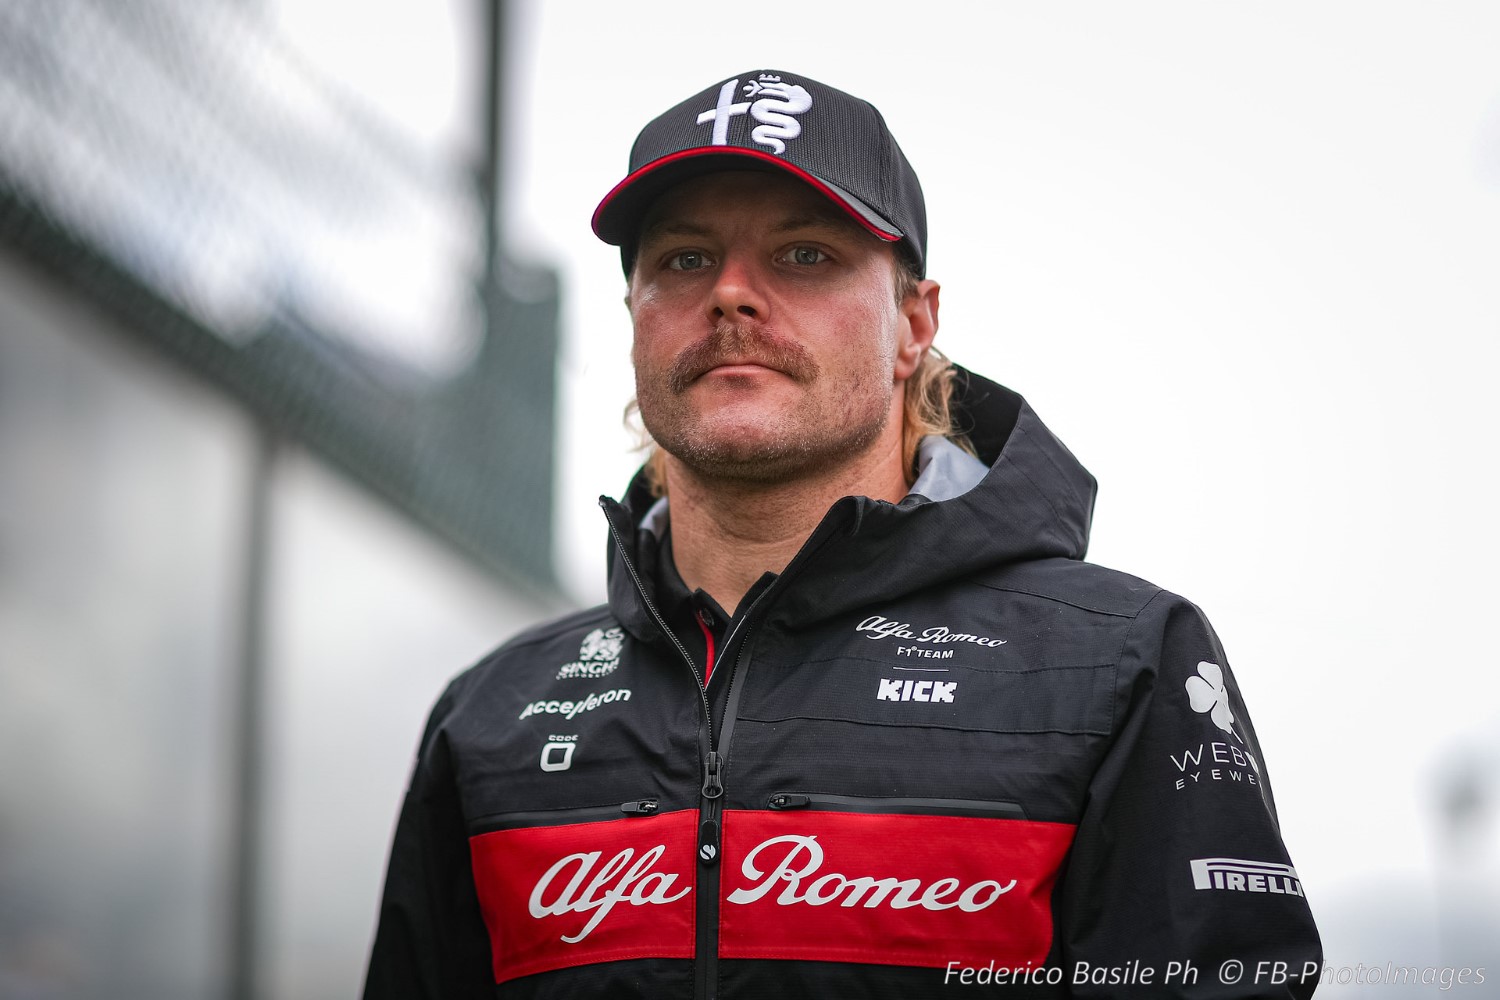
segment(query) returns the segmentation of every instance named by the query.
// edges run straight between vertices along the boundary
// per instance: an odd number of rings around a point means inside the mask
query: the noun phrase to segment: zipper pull
[[[658,805],[658,800],[653,798],[624,802],[620,807],[621,812],[627,815],[650,815],[656,812]]]
[[[710,866],[717,864],[720,850],[719,838],[720,830],[718,820],[710,819],[705,819],[700,825],[698,849],[698,857],[703,864]]]
[[[772,795],[768,801],[769,808],[776,810],[790,809],[807,807],[811,801],[810,797],[806,795],[786,793],[777,793]]]
[[[712,800],[722,796],[724,790],[720,779],[721,757],[717,751],[709,751],[705,763],[705,779],[701,791],[704,798]]]

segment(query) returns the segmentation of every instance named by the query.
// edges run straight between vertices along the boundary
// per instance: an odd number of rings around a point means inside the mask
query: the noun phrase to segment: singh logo
[[[581,678],[594,679],[611,674],[617,669],[624,636],[620,627],[605,629],[594,629],[585,636],[580,647],[579,660],[565,664],[559,668],[557,679]]]
[[[756,101],[735,101],[738,78],[724,83],[720,90],[716,107],[698,114],[696,124],[713,122],[712,145],[727,145],[730,122],[735,116],[749,113],[759,124],[751,132],[751,139],[780,155],[785,152],[785,141],[797,138],[801,132],[801,124],[795,116],[810,110],[814,99],[803,86],[784,82],[778,77],[761,73],[757,79],[749,81],[743,89],[746,97],[761,95]]]

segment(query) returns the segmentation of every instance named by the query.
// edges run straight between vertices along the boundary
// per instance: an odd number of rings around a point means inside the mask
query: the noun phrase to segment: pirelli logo
[[[1190,864],[1195,889],[1204,890],[1212,889],[1303,896],[1302,888],[1295,869],[1290,865],[1228,858],[1191,859]]]

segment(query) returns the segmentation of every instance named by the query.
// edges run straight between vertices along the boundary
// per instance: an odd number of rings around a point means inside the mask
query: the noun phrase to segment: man
[[[1094,481],[1015,393],[950,365],[933,351],[940,290],[925,274],[925,210],[916,176],[874,107],[802,76],[758,71],[722,80],[648,124],[632,150],[630,174],[599,205],[594,231],[623,250],[640,415],[658,447],[621,504],[602,499],[611,537],[608,604],[526,632],[457,679],[434,708],[398,828],[365,996],[923,997],[958,989],[1043,996],[1310,996],[1320,967],[1318,937],[1280,837],[1263,758],[1218,641],[1196,607],[1140,580],[1083,563]]]

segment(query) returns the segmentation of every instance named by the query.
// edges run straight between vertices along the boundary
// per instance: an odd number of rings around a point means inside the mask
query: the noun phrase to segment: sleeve
[[[443,723],[451,705],[452,687],[432,711],[396,827],[363,996],[365,1000],[462,1000],[494,996],[491,951],[473,880],[468,840]]]
[[[1071,854],[1057,888],[1058,941],[1065,974],[1075,997],[1119,997],[1305,998],[1313,995],[1322,967],[1321,943],[1298,877],[1282,841],[1264,757],[1219,640],[1197,607],[1163,592],[1144,609],[1125,644],[1117,677],[1117,716],[1111,742],[1091,782]]]

